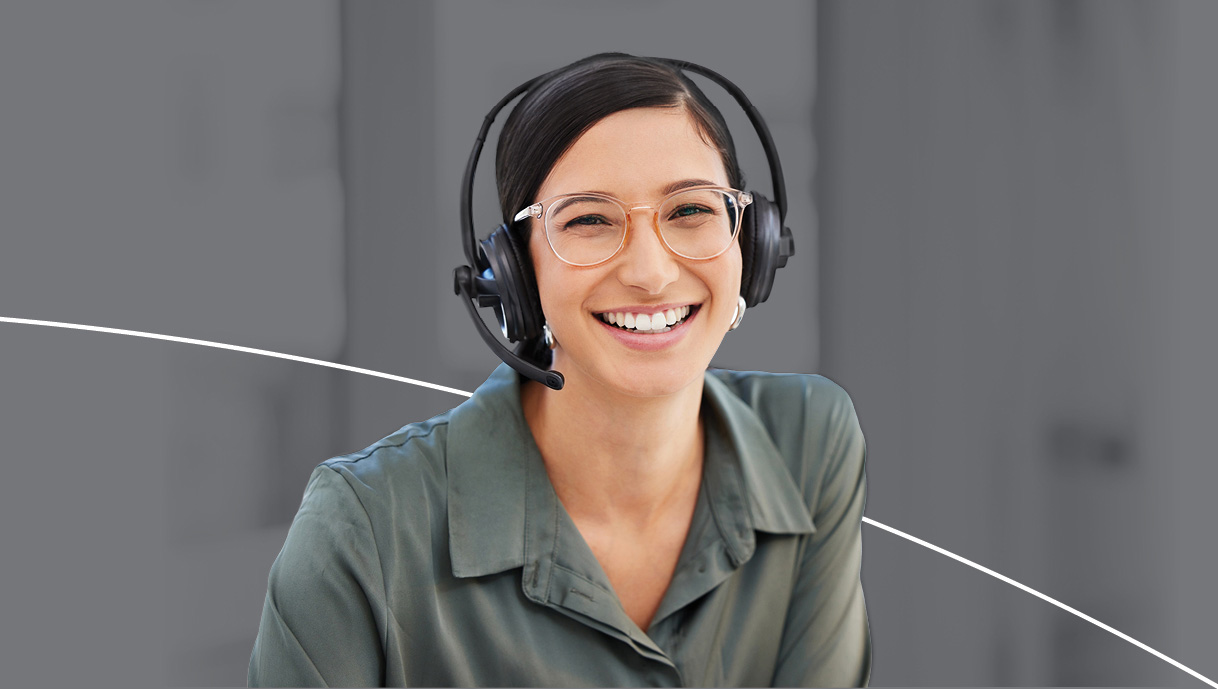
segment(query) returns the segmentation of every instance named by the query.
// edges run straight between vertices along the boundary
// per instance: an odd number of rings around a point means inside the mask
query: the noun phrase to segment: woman
[[[864,685],[870,672],[870,642],[860,580],[864,442],[849,398],[841,388],[819,376],[757,374],[706,370],[722,339],[743,317],[741,225],[755,200],[744,187],[730,136],[718,111],[672,62],[613,54],[584,59],[535,80],[506,122],[498,146],[497,179],[507,227],[497,234],[525,259],[513,259],[544,321],[544,347],[532,333],[521,337],[537,364],[562,372],[559,381],[501,366],[467,403],[424,423],[410,425],[361,452],[327,461],[315,470],[282,552],[272,568],[262,622],[251,660],[249,684],[336,685]]]

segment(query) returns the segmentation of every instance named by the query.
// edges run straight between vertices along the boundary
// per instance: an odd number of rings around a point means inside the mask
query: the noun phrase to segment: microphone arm
[[[454,293],[463,296],[463,301],[483,340],[502,360],[522,375],[530,379],[541,383],[554,390],[561,390],[565,382],[564,376],[559,371],[547,371],[527,361],[513,352],[495,337],[477,313],[474,302],[480,300],[474,285],[473,273],[469,266],[462,265],[454,269]]]

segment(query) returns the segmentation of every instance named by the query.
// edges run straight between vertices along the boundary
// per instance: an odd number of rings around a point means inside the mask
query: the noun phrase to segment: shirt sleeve
[[[354,491],[337,471],[324,465],[315,468],[283,547],[272,566],[260,626],[251,657],[248,678],[248,686],[380,686],[383,682],[383,651],[376,611],[384,608],[384,585],[370,521]]]
[[[807,537],[791,603],[786,617],[777,668],[772,682],[776,686],[831,687],[865,686],[870,678],[872,652],[868,622],[860,576],[861,562],[861,522],[866,496],[865,443],[852,402],[844,390],[834,384],[827,401],[810,403],[804,452],[825,455],[812,517],[816,532]]]

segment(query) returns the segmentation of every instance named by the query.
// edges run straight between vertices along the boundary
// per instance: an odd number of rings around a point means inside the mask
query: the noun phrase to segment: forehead
[[[692,117],[685,108],[638,108],[621,111],[603,118],[577,139],[556,163],[539,190],[538,198],[581,191],[603,191],[629,201],[647,200],[672,183],[687,179],[705,179],[722,186],[729,185],[720,152],[705,141]]]

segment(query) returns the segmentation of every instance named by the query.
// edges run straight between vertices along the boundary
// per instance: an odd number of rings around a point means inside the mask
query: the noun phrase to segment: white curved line
[[[1177,661],[1108,625],[1078,610],[995,571],[906,533],[863,516],[862,521],[941,554],[998,579],[1037,597],[1090,623],[1136,646],[1217,689],[1218,684]]]
[[[371,370],[317,359],[271,351],[204,340],[137,331],[52,321],[38,320],[8,317],[0,317],[0,322],[61,328],[130,336],[204,346],[283,359],[372,376],[423,387],[466,397],[471,397],[472,393],[432,383]]]
[[[445,386],[357,367],[294,355],[210,341],[145,332],[61,322],[7,317],[0,317],[0,322],[61,328],[131,336],[210,347],[289,360],[387,379],[471,398],[472,393]],[[1076,609],[997,572],[914,536],[866,517],[862,517],[863,522],[886,531],[948,557],[991,576],[1041,599],[1084,620],[1134,645],[1217,689],[1218,684],[1179,662],[1112,627]]]

